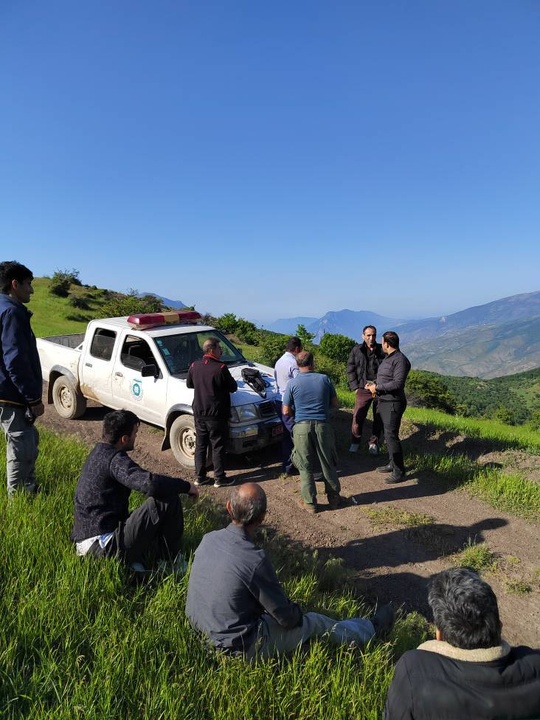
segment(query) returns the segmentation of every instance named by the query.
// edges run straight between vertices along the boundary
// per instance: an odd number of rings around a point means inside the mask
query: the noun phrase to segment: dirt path
[[[350,506],[334,511],[326,510],[324,494],[318,496],[323,510],[313,517],[298,507],[299,489],[298,477],[281,476],[277,452],[270,451],[247,458],[232,458],[233,468],[230,472],[244,481],[253,480],[263,484],[269,500],[268,524],[294,544],[317,551],[322,559],[341,557],[364,596],[371,600],[392,601],[408,610],[417,610],[429,616],[426,600],[426,580],[430,575],[454,564],[451,554],[461,550],[467,542],[485,542],[498,559],[497,569],[484,575],[498,595],[505,636],[510,642],[540,646],[540,541],[539,526],[500,512],[458,490],[450,491],[433,477],[425,477],[394,486],[384,484],[384,477],[375,472],[375,466],[383,464],[383,459],[362,454],[350,455],[344,446],[340,449],[340,475],[343,494],[352,499]],[[170,451],[160,452],[161,431],[142,424],[133,456],[141,465],[169,474],[193,478],[179,467]],[[62,420],[50,406],[42,420],[43,425],[58,432],[76,435],[90,445],[99,440],[104,409],[91,406],[82,419],[75,421]],[[202,490],[220,502],[227,498],[227,490],[210,487]],[[347,437],[347,418],[344,412],[338,426],[344,443]]]

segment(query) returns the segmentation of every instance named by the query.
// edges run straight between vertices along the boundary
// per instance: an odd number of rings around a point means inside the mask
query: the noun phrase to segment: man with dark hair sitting
[[[496,598],[491,587],[473,571],[465,568],[457,568],[440,573],[432,581],[428,597],[436,628],[436,639],[424,643],[417,649],[405,653],[397,663],[394,678],[389,689],[384,716],[385,720],[513,720],[529,718],[540,718],[540,651],[523,646],[511,647],[501,639],[501,624]]]
[[[390,606],[382,606],[372,619],[357,618],[341,621],[313,612],[303,613],[300,607],[287,597],[265,552],[254,544],[255,532],[265,518],[267,505],[265,491],[256,483],[247,483],[233,490],[226,507],[232,521],[228,527],[205,535],[196,551],[189,579],[186,614],[193,627],[203,633],[215,647],[229,654],[242,655],[246,659],[265,658],[292,651],[311,638],[326,636],[334,644],[352,644],[362,646],[375,635],[382,636],[391,630],[393,623],[393,612]]]
[[[191,483],[182,479],[145,471],[128,456],[127,452],[133,450],[140,422],[132,411],[118,410],[107,414],[103,420],[102,442],[97,444],[86,460],[75,493],[75,512],[72,536],[79,555],[91,555],[99,557],[118,557],[140,573],[146,570],[145,562],[150,559],[171,561],[173,569],[181,559],[179,555],[183,533],[183,513],[179,493],[187,494],[196,499],[199,490]],[[148,496],[141,506],[129,514],[129,499],[132,490],[136,490]]]

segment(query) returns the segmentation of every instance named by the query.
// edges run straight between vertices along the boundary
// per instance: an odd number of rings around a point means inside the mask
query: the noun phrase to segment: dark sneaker
[[[375,630],[375,637],[379,639],[385,639],[389,636],[391,631],[393,628],[395,620],[395,614],[393,608],[389,603],[378,608],[371,620]]]
[[[406,476],[405,472],[394,469],[391,476],[387,478],[383,481],[387,484],[394,484],[402,482],[406,480]]]
[[[212,484],[210,479],[206,477],[201,477],[203,478],[199,478],[195,479],[194,483],[196,486],[200,486]]]
[[[224,477],[219,479],[215,479],[214,484],[214,488],[229,487],[235,485],[236,480],[234,479],[236,478],[230,478]]]
[[[297,503],[300,508],[311,514],[317,514],[318,510],[318,508],[317,504],[306,503],[302,500],[300,499]]]
[[[349,504],[349,500],[341,495],[336,495],[338,496],[333,496],[328,498],[328,504],[331,509],[336,509],[348,506]]]
[[[358,451],[359,447],[359,443],[353,442],[352,442],[349,448],[349,453],[355,453]]]
[[[392,473],[394,469],[393,465],[391,464],[387,464],[387,465],[380,467],[379,467],[375,470],[380,473]]]

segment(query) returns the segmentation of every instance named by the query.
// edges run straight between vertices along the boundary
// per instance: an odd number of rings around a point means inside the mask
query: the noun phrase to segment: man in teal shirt
[[[326,375],[314,372],[314,362],[312,353],[304,351],[297,355],[299,374],[288,382],[283,398],[283,413],[294,417],[295,423],[293,432],[294,446],[292,458],[295,466],[299,469],[301,484],[301,506],[313,514],[318,511],[315,481],[313,477],[316,456],[320,462],[328,502],[331,510],[347,504],[346,499],[340,496],[340,485],[336,470],[337,456],[333,429],[329,421],[331,410],[338,407],[337,397],[333,384]]]

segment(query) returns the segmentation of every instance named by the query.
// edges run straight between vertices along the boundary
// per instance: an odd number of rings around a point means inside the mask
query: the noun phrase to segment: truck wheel
[[[196,436],[193,416],[189,415],[180,415],[174,421],[171,426],[169,436],[171,448],[176,459],[183,467],[193,469],[195,466],[195,448]]]
[[[70,379],[65,376],[59,376],[54,382],[52,394],[55,408],[58,414],[62,417],[68,419],[75,419],[83,415],[86,410],[86,400],[82,394],[76,389]]]

